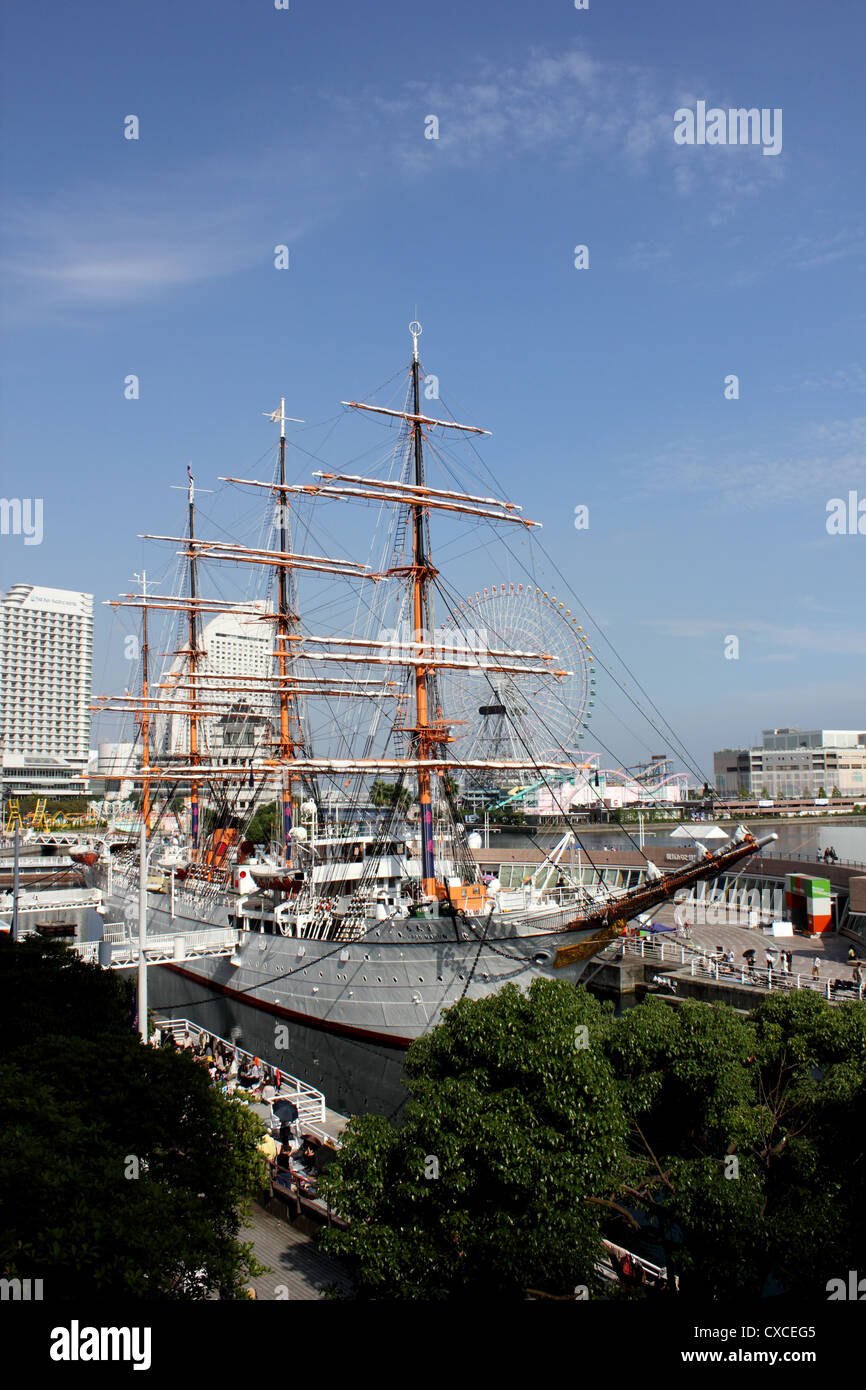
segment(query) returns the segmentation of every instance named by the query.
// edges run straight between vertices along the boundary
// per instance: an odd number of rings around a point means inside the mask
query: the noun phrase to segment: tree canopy
[[[401,810],[406,810],[412,805],[412,797],[410,792],[407,788],[395,783],[390,783],[382,779],[376,779],[370,786],[370,801],[373,806],[378,807],[396,806]]]
[[[779,1293],[824,1297],[826,1281],[848,1269],[862,1243],[864,1223],[864,1122],[866,1118],[866,1006],[855,1002],[834,1006],[809,991],[772,996],[746,1017],[727,1007],[685,1000],[676,1008],[653,998],[617,1018],[580,986],[539,978],[525,995],[512,985],[481,1001],[463,1001],[407,1053],[410,1099],[400,1130],[376,1115],[352,1119],[343,1146],[319,1186],[349,1226],[325,1234],[327,1249],[350,1266],[359,1298],[525,1298],[529,1289],[563,1298],[579,1284],[596,1293],[602,1236],[627,1246],[636,1240],[679,1278],[679,1296],[712,1299]],[[646,1290],[608,1289],[607,1296],[646,1296]]]
[[[257,1146],[262,1124],[244,1105],[224,1098],[211,1083],[205,1069],[175,1049],[143,1046],[130,1027],[131,987],[116,975],[80,961],[61,945],[32,938],[21,944],[0,946],[0,1044],[4,1058],[0,1094],[4,1120],[0,1142],[0,1266],[4,1277],[43,1278],[46,1299],[61,1300],[75,1296],[162,1299],[239,1296],[259,1268],[241,1234],[247,1200],[267,1183]]]

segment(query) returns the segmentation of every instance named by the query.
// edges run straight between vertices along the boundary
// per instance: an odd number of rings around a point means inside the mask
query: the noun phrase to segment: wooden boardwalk
[[[252,1208],[252,1225],[241,1234],[240,1239],[252,1241],[257,1259],[270,1268],[271,1272],[252,1282],[258,1300],[314,1300],[323,1298],[321,1286],[335,1284],[344,1292],[351,1292],[351,1281],[343,1268],[319,1250],[313,1239],[287,1222],[269,1214],[255,1202]]]

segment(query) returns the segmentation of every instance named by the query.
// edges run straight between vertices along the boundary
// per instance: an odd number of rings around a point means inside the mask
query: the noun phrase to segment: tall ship
[[[176,593],[161,595],[146,587],[115,602],[142,614],[139,676],[134,693],[102,698],[96,709],[132,716],[139,729],[139,813],[147,835],[148,931],[187,934],[219,925],[237,931],[232,955],[194,956],[169,968],[283,1018],[394,1046],[406,1046],[434,1026],[451,1004],[545,977],[579,982],[591,959],[642,913],[749,858],[764,844],[741,826],[726,849],[713,853],[699,845],[696,861],[665,873],[647,859],[639,881],[625,890],[576,872],[564,850],[580,836],[574,825],[525,882],[508,885],[479,871],[468,810],[517,786],[593,784],[581,743],[594,701],[595,654],[574,613],[534,581],[533,521],[486,480],[473,439],[488,432],[447,417],[419,359],[420,323],[411,323],[412,357],[395,405],[341,402],[354,416],[377,417],[388,433],[387,447],[365,446],[366,471],[316,471],[304,482],[287,482],[287,425],[284,400],[270,418],[281,431],[272,479],[222,477],[237,494],[235,514],[264,497],[265,520],[254,543],[201,535],[194,476],[189,469],[184,533],[144,538],[179,548]],[[448,571],[474,554],[503,555],[503,581],[462,596]],[[112,885],[94,868],[115,913],[138,897],[141,865],[132,851],[114,857]],[[147,625],[175,623],[172,667],[155,678]],[[229,603],[204,576],[229,570],[246,577],[246,597]],[[369,558],[319,553],[317,520],[324,513],[321,531],[343,549],[367,539]],[[468,465],[453,460],[451,440],[463,441]],[[352,509],[351,528],[333,518]]]

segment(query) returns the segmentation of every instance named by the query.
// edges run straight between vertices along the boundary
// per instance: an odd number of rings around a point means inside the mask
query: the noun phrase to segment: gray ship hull
[[[537,924],[492,922],[483,941],[483,926],[471,929],[448,918],[403,919],[373,924],[360,942],[342,942],[245,932],[233,957],[197,958],[167,968],[273,1014],[350,1036],[404,1048],[438,1023],[444,1010],[463,997],[477,999],[493,993],[510,981],[525,989],[539,976],[577,982],[598,949],[597,930],[570,931],[563,928],[573,913],[562,911]],[[179,931],[179,922],[171,923],[166,909],[152,905],[149,910],[149,929]],[[554,967],[559,950],[579,948],[586,942],[586,957]],[[216,914],[207,925],[217,924]]]

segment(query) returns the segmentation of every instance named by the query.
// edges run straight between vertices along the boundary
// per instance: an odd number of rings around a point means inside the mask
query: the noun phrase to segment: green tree
[[[826,792],[823,786],[820,786],[816,795],[820,798],[826,798]]]
[[[370,799],[372,804],[377,807],[382,807],[398,805],[401,810],[406,810],[412,805],[412,795],[406,787],[398,788],[397,784],[389,783],[381,779],[376,779],[370,789]]]
[[[324,1248],[350,1265],[359,1298],[460,1300],[468,1298],[525,1299],[527,1288],[569,1296],[577,1283],[597,1288],[594,1265],[601,1252],[598,1214],[617,1186],[626,1130],[612,1070],[603,1055],[603,1037],[615,1025],[612,1014],[587,993],[560,981],[536,980],[526,996],[512,984],[482,1001],[462,1001],[447,1011],[441,1024],[409,1049],[406,1066],[412,1095],[400,1130],[378,1115],[353,1118],[343,1137],[345,1145],[320,1181],[320,1191],[351,1224],[346,1230],[331,1228],[323,1235]]]
[[[254,844],[261,843],[267,843],[278,835],[278,822],[279,810],[277,802],[273,801],[259,805],[246,830],[246,838]]]
[[[847,1268],[863,1241],[866,1190],[862,1138],[866,1121],[866,1007],[856,1002],[835,1007],[812,992],[796,991],[767,998],[746,1020],[728,1008],[686,1001],[675,1011],[657,999],[623,1015],[608,1048],[630,1120],[628,1192],[635,1207],[654,1229],[669,1268],[679,1273],[683,1295],[711,1299],[784,1292],[823,1298],[827,1279]]]
[[[4,1059],[0,1088],[4,1122],[0,1145],[0,1268],[4,1277],[43,1278],[47,1299],[94,1298],[201,1299],[218,1292],[239,1297],[251,1276],[264,1271],[240,1237],[250,1196],[265,1185],[264,1165],[256,1147],[263,1127],[243,1103],[227,1100],[211,1084],[206,1072],[185,1053],[142,1045],[130,1027],[130,987],[115,974],[83,963],[58,944],[36,939],[0,947],[0,1044]]]
[[[325,1247],[350,1265],[360,1298],[521,1300],[529,1289],[567,1297],[578,1283],[597,1289],[594,1267],[603,1233],[627,1246],[637,1223],[655,1240],[669,1272],[678,1275],[680,1296],[714,1300],[779,1293],[824,1299],[828,1280],[855,1266],[866,1234],[866,1005],[855,1001],[835,1006],[807,990],[773,995],[745,1018],[732,1009],[685,999],[676,1010],[654,998],[616,1019],[584,990],[542,978],[524,995],[512,985],[485,999],[459,1002],[406,1056],[411,1098],[402,1130],[377,1115],[351,1120],[343,1149],[321,1180],[320,1190],[350,1226],[325,1233]],[[620,1288],[620,1296],[645,1297],[647,1290]]]

